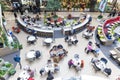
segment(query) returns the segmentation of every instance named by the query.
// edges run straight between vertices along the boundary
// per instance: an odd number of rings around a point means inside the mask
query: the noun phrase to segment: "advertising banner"
[[[102,12],[104,12],[107,2],[107,0],[101,0],[100,5],[99,3],[99,8],[98,9]]]

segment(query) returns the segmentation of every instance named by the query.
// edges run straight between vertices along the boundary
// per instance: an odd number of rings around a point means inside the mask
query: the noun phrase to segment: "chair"
[[[103,58],[102,58],[99,60],[103,61],[106,65],[108,61],[106,60],[108,59]]]
[[[65,42],[67,42],[69,38],[68,37],[67,35],[65,38]]]
[[[73,65],[72,59],[71,58],[68,62],[68,65],[70,69]]]
[[[37,50],[35,54],[36,58],[39,58],[41,55],[40,51]]]
[[[14,25],[12,28],[13,32],[15,29]]]
[[[85,67],[84,66],[84,62],[85,61],[81,60],[81,68]]]
[[[106,68],[105,67],[104,72],[107,76],[111,75],[112,70],[110,68]]]
[[[74,54],[74,58],[77,59],[75,58],[79,59],[79,54]]]

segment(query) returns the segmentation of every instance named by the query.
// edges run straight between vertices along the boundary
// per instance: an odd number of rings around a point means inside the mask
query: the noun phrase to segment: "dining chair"
[[[111,68],[106,68],[105,67],[104,72],[107,76],[111,75],[112,71]]]
[[[103,61],[106,65],[108,61],[106,60],[108,59],[103,58],[102,58],[99,60]]]

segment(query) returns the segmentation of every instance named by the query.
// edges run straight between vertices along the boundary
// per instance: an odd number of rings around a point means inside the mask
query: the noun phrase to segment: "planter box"
[[[4,60],[0,58],[1,62],[0,63],[0,67],[4,64]]]
[[[89,12],[91,10],[88,8],[86,8],[83,10]]]
[[[97,21],[99,21],[99,23],[102,19],[103,18],[99,19],[97,17]]]

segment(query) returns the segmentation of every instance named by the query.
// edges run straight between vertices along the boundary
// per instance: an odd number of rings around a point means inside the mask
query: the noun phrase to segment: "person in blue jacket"
[[[20,69],[22,69],[21,60],[21,59],[17,54],[14,58],[14,61],[18,63],[19,63]]]

